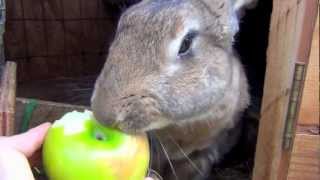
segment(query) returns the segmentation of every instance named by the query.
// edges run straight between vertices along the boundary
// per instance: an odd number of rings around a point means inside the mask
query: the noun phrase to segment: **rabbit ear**
[[[236,12],[240,11],[244,8],[246,8],[251,7],[256,5],[254,4],[256,4],[258,0],[230,0],[233,1],[233,5],[234,9]]]

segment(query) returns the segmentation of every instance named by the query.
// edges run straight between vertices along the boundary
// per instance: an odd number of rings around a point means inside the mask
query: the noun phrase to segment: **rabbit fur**
[[[212,165],[217,162],[229,151],[236,142],[240,132],[240,115],[249,104],[248,84],[242,65],[232,49],[234,36],[238,32],[239,24],[238,12],[256,0],[144,0],[128,8],[128,9],[121,15],[114,40],[109,50],[109,54],[104,66],[96,82],[91,101],[93,111],[98,121],[102,124],[116,126],[127,133],[136,133],[147,132],[156,137],[165,153],[157,161],[157,169],[165,180],[176,179],[185,179],[196,180],[205,179],[209,173]]]

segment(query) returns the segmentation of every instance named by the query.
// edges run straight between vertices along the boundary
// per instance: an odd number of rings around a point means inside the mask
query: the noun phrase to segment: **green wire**
[[[23,117],[22,125],[20,131],[20,133],[27,131],[29,128],[30,121],[32,117],[33,112],[37,106],[38,104],[38,102],[36,100],[32,99],[30,99],[28,103],[26,105],[24,110]]]

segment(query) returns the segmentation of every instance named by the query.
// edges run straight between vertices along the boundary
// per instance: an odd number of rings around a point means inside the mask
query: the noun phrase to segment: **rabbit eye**
[[[189,50],[191,47],[193,41],[197,34],[196,32],[191,32],[187,34],[184,38],[181,45],[178,53],[180,57],[181,56],[187,54]]]

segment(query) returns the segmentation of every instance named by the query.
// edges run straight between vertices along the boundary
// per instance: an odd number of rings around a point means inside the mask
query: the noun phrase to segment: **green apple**
[[[149,164],[149,147],[148,140],[146,135],[132,135],[126,134],[118,130],[100,125],[95,120],[91,111],[87,111],[81,112],[74,111],[66,114],[59,120],[55,121],[47,133],[43,147],[43,162],[45,171],[50,180],[142,180],[145,178]]]

